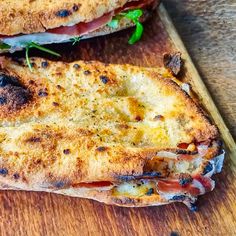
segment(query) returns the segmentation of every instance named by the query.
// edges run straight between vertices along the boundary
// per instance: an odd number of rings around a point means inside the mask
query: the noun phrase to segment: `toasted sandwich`
[[[93,62],[76,61],[72,63],[54,62],[32,57],[34,70],[30,73],[24,60],[13,61],[2,56],[0,66],[0,185],[2,189],[9,189],[33,191],[44,191],[78,197],[93,199],[105,203],[128,207],[156,206],[176,202],[182,202],[194,210],[194,204],[198,196],[214,189],[215,184],[210,176],[221,171],[224,155],[217,127],[210,120],[205,112],[192,96],[191,88],[175,79],[165,68],[143,68],[127,65],[116,65]]]
[[[0,52],[11,52],[32,46],[32,43],[39,45],[72,41],[74,43],[81,39],[94,37],[115,32],[136,25],[136,29],[128,42],[132,44],[139,40],[143,31],[143,27],[141,23],[147,19],[158,4],[159,0],[103,0],[83,1],[79,0],[75,1],[69,0],[58,1],[54,0],[48,1],[42,1],[38,0],[32,1],[24,0],[18,1],[10,0],[2,0],[0,4]]]

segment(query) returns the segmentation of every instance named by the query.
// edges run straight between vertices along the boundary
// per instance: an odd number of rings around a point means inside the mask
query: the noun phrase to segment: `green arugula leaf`
[[[73,43],[72,44],[73,46],[81,40],[81,37],[75,37],[70,39]]]
[[[113,17],[112,21],[110,21],[107,25],[110,27],[115,29],[118,28],[120,19],[124,18],[123,17],[130,20],[135,24],[136,28],[129,40],[128,43],[132,45],[133,44],[140,40],[143,34],[144,29],[142,24],[141,24],[139,20],[140,18],[143,14],[143,10],[139,9],[134,9],[136,10],[131,10],[127,12],[123,12],[118,14],[117,16]]]
[[[131,36],[128,42],[131,46],[132,45],[136,43],[136,42],[140,40],[143,34],[144,29],[142,24],[139,22],[136,23],[136,28],[132,35]]]
[[[31,48],[35,48],[39,50],[55,56],[60,57],[61,55],[51,50],[41,46],[33,42],[29,42],[31,43],[27,43],[26,46],[25,57],[26,55],[26,62],[31,72],[32,72],[32,65],[30,61],[29,54],[29,49]]]
[[[134,9],[136,10],[131,10],[126,13],[122,13],[120,14],[131,20],[135,22],[139,20],[139,18],[143,15],[143,11],[140,9]]]
[[[0,49],[10,49],[12,47],[10,46],[9,45],[2,42],[0,42]]]

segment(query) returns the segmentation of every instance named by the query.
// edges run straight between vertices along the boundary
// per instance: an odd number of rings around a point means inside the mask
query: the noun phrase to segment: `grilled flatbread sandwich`
[[[149,17],[158,4],[158,0],[92,0],[87,1],[77,0],[66,0],[60,1],[54,0],[48,1],[36,0],[32,1],[24,0],[19,1],[11,0],[2,0],[0,4],[0,53],[9,51],[12,52],[23,48],[32,47],[32,43],[39,45],[72,41],[72,43],[84,38],[89,38],[115,32],[136,25],[136,29],[128,42],[132,44],[139,40],[143,31],[143,27],[141,23]]]
[[[0,184],[2,189],[11,189],[33,191],[45,191],[77,197],[93,199],[102,202],[127,207],[155,206],[175,202],[183,202],[193,209],[198,196],[214,189],[215,184],[210,176],[221,171],[224,156],[218,130],[211,122],[205,112],[192,97],[191,88],[175,79],[165,68],[142,68],[129,65],[110,65],[97,62],[77,61],[73,63],[54,62],[32,57],[33,69],[31,73],[24,60],[13,61],[2,56],[0,66]]]

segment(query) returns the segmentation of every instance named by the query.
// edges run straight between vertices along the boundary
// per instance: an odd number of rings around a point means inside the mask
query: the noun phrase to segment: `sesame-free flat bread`
[[[9,187],[25,190],[53,192],[82,197],[91,198],[111,204],[126,206],[141,206],[165,204],[174,201],[182,201],[190,206],[195,201],[197,196],[213,189],[215,184],[210,178],[214,173],[219,172],[222,166],[223,157],[217,128],[211,122],[203,110],[191,96],[191,89],[177,80],[164,68],[143,68],[127,65],[117,65],[79,61],[72,63],[54,62],[36,58],[32,59],[33,67],[33,72],[30,71],[24,61],[19,60],[16,62],[6,58],[1,58],[0,87],[0,168],[0,183]]]

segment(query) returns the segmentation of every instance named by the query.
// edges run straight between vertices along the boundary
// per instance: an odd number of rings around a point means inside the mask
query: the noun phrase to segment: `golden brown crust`
[[[122,6],[129,1],[127,0],[80,0],[66,0],[62,1],[54,0],[46,1],[36,0],[32,1],[26,0],[17,1],[13,0],[2,0],[0,10],[0,34],[4,35],[29,34],[39,32],[45,32],[45,30],[50,29],[56,28],[60,26],[74,25],[80,22],[89,22],[97,18]]]
[[[179,143],[189,143],[210,142],[219,136],[217,128],[209,122],[199,107],[171,78],[164,68],[155,69],[141,68],[128,65],[107,65],[97,62],[88,62],[78,61],[73,63],[53,62],[40,59],[32,59],[34,69],[32,74],[24,63],[14,62],[4,58],[1,63],[2,71],[0,77],[5,76],[5,85],[0,85],[0,143],[1,169],[8,172],[0,177],[6,181],[16,181],[32,186],[56,188],[58,181],[66,187],[82,182],[105,181],[116,181],[118,176],[142,175],[146,161],[156,155],[156,152],[164,150],[178,150]],[[209,159],[213,158],[215,154],[214,150]],[[14,102],[9,98],[14,95]],[[157,119],[160,114],[162,119]],[[15,180],[15,174],[19,177]]]

